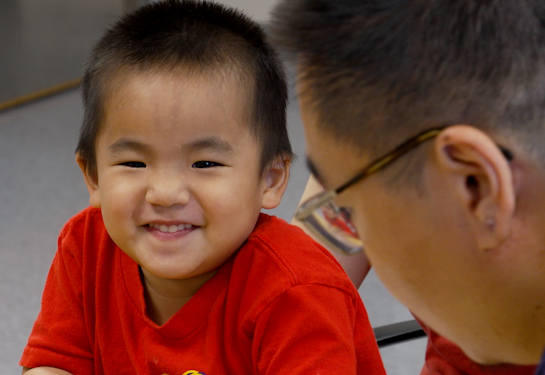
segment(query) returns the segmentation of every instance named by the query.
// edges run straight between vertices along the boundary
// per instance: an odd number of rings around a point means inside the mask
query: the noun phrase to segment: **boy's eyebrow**
[[[194,152],[204,150],[210,150],[225,153],[230,153],[234,151],[233,147],[226,141],[216,136],[209,137],[198,139],[187,144],[182,145],[181,148],[189,152]],[[108,147],[108,150],[113,154],[117,154],[126,151],[135,151],[144,153],[151,152],[151,147],[141,142],[125,138],[121,138]]]
[[[204,150],[210,150],[223,153],[230,153],[234,151],[234,150],[230,143],[216,136],[212,136],[198,139],[182,146],[184,149],[190,152],[194,152]]]
[[[145,153],[151,151],[151,148],[147,145],[138,141],[133,140],[125,138],[121,138],[115,142],[108,147],[108,149],[112,154],[116,154],[120,153],[124,151],[135,151]]]

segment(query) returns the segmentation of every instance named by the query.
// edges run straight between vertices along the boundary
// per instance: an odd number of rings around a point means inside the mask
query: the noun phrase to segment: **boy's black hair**
[[[276,54],[266,41],[264,33],[260,26],[236,10],[207,1],[179,0],[169,0],[145,6],[123,17],[102,37],[94,48],[85,70],[82,86],[84,110],[84,119],[76,152],[85,160],[88,174],[97,180],[95,145],[103,119],[106,99],[113,89],[111,82],[127,74],[157,72],[181,72],[231,77],[249,93],[248,116],[251,131],[262,146],[261,165],[262,172],[278,157],[291,158],[292,152],[286,128],[287,89],[283,68]]]
[[[544,132],[545,118],[545,0],[282,0],[273,12],[271,32],[273,41],[297,60],[303,91],[302,100],[308,100],[319,117],[319,128],[336,139],[352,145],[373,158],[423,129],[454,124],[469,124],[488,132],[518,141],[534,156],[545,162]]]

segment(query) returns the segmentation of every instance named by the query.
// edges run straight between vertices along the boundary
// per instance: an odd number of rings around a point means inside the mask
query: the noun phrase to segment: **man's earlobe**
[[[98,181],[96,181],[96,178],[90,175],[88,169],[87,162],[83,159],[79,153],[76,153],[75,159],[81,171],[88,191],[90,196],[89,203],[92,207],[99,208],[101,207],[100,198],[100,194],[98,185]]]
[[[267,209],[272,209],[277,207],[280,203],[288,184],[291,162],[291,158],[282,157],[277,159],[265,172],[262,180],[264,189],[262,200],[262,208]]]
[[[508,161],[496,143],[485,133],[473,127],[464,125],[457,125],[446,128],[437,138],[434,143],[436,159],[443,178],[447,179],[449,188],[458,198],[464,209],[468,224],[473,228],[479,248],[486,249],[496,248],[506,240],[510,232],[511,221],[515,210],[515,191],[512,171]]]

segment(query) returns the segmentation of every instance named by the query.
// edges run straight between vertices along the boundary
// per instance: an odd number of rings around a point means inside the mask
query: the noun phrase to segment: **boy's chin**
[[[206,269],[195,269],[185,270],[183,265],[177,266],[173,263],[161,267],[156,265],[147,267],[140,265],[141,272],[147,281],[156,282],[174,283],[179,282],[186,282],[194,280],[196,281],[200,279],[209,279],[217,272],[217,268],[212,270]]]

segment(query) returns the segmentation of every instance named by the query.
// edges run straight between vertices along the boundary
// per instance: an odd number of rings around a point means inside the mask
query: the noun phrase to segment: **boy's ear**
[[[436,160],[443,179],[447,181],[447,190],[454,194],[455,199],[463,208],[468,223],[474,231],[479,248],[485,250],[496,248],[506,240],[510,232],[511,222],[515,209],[515,191],[513,175],[509,162],[503,154],[497,144],[485,133],[471,126],[457,125],[446,128],[437,138],[434,143],[434,151]]]
[[[76,158],[75,156],[76,161],[79,166],[84,178],[85,183],[90,196],[89,203],[92,207],[99,208],[101,207],[100,200],[100,194],[98,184],[94,177],[89,175],[86,162],[79,153],[76,153]]]
[[[262,208],[267,209],[272,209],[277,207],[280,203],[288,184],[291,162],[291,158],[281,157],[276,159],[268,169],[264,173],[262,180],[264,185],[264,189],[262,197]]]

